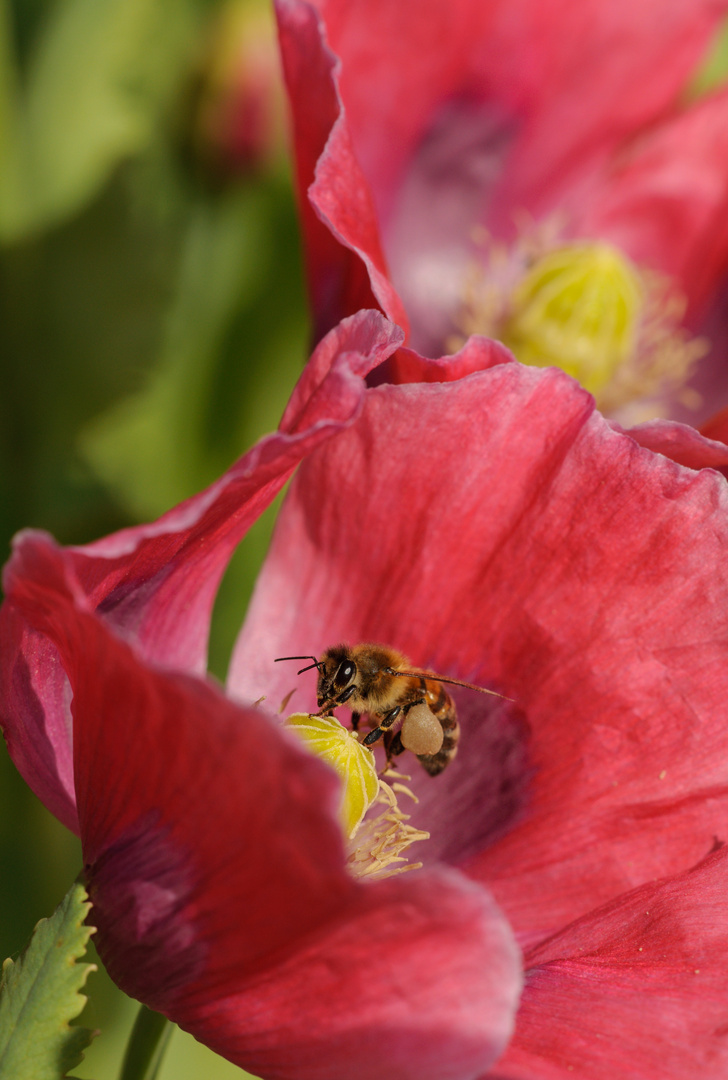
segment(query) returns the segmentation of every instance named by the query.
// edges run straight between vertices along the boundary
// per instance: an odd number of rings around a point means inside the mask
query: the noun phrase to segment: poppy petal
[[[576,210],[575,229],[586,235],[599,235],[617,244],[639,263],[653,268],[675,280],[690,303],[689,314],[694,323],[696,314],[704,314],[706,303],[712,299],[716,283],[722,279],[728,259],[728,183],[725,170],[728,157],[728,90],[693,105],[638,139],[610,169],[609,179],[586,205]]]
[[[381,246],[376,213],[369,187],[358,163],[338,88],[338,64],[326,44],[323,28],[314,7],[298,0],[280,0],[276,3],[283,68],[291,101],[306,102],[304,109],[293,109],[293,133],[296,162],[297,183],[308,266],[308,281],[315,321],[315,338],[320,338],[343,317],[379,302],[384,310],[396,323],[407,328],[407,316],[389,278]]]
[[[575,1075],[596,1080],[683,1080],[688,1077],[722,1080],[728,1068],[728,929],[725,900],[728,883],[728,851],[724,847],[686,873],[646,885],[581,918],[526,955],[527,980],[514,1039],[495,1071],[499,1080],[567,1080]]]
[[[663,455],[673,461],[688,468],[697,469],[708,467],[718,469],[728,465],[728,446],[714,435],[703,434],[686,424],[663,420],[653,420],[634,426],[625,432],[641,446]],[[618,424],[612,423],[613,430],[624,431]]]

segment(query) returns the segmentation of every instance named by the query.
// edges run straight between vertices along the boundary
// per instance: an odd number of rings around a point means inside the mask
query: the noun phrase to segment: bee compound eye
[[[356,672],[356,666],[352,661],[346,660],[340,663],[335,676],[335,682],[338,687],[345,687],[354,679]]]

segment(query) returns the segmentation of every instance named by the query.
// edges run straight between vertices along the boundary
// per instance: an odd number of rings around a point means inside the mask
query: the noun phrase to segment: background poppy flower
[[[501,1075],[566,1076],[570,1066],[605,1077],[629,1059],[634,1077],[722,1075],[725,985],[724,852],[717,849],[726,798],[724,550],[727,530],[724,479],[707,469],[697,473],[640,447],[595,412],[592,398],[561,372],[505,363],[501,347],[477,339],[451,360],[428,361],[405,349],[410,381],[368,388],[364,377],[401,344],[401,333],[372,311],[345,322],[319,346],[294,393],[280,428],[212,488],[145,529],[65,552],[37,534],[22,535],[4,581],[8,598],[2,610],[2,717],[11,751],[47,804],[74,808],[99,921],[99,949],[119,985],[171,1016],[224,1055],[266,1076],[380,1075],[384,1060],[394,1076],[482,1075],[508,1039],[520,983],[508,927],[488,897],[491,889],[526,951],[528,985]],[[502,690],[516,705],[455,690],[463,729],[459,757],[434,781],[411,763],[416,824],[432,834],[421,846],[424,870],[365,887],[346,877],[331,774],[294,745],[266,711],[234,703],[265,698],[275,704],[294,687],[296,708],[313,706],[315,680],[273,664],[273,657],[321,650],[339,639],[389,641],[421,664]],[[203,569],[225,564],[231,533],[291,464],[303,454],[231,665],[227,698],[188,671],[199,666],[210,614],[199,594]],[[664,1042],[626,1022],[629,1003],[641,991],[666,1023],[673,1054],[665,1074]],[[61,770],[56,708],[71,693],[73,739],[70,785]],[[124,605],[108,605],[107,598],[122,566]],[[590,1024],[578,1026],[584,987],[590,1004]],[[149,571],[167,552],[166,573]]]
[[[683,92],[727,6],[721,2],[634,5],[565,1],[545,8],[534,2],[393,3],[388,0],[279,0],[277,7],[284,68],[292,111],[299,195],[307,252],[309,286],[318,334],[372,300],[409,332],[410,343],[426,355],[438,355],[474,331],[503,340],[526,362],[561,365],[596,394],[601,408],[631,423],[659,414],[700,422],[727,403],[725,289],[728,260],[728,92],[723,90],[688,105]]]

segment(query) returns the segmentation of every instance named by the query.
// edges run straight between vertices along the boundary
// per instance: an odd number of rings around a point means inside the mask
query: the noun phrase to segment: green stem
[[[166,1018],[142,1005],[140,1009],[130,1036],[119,1080],[155,1080],[174,1027]]]

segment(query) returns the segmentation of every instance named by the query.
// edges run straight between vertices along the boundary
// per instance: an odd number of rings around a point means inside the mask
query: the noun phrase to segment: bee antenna
[[[315,667],[320,670],[320,662],[316,660],[311,664],[298,671],[297,674],[299,675]]]
[[[277,658],[273,661],[275,662],[298,659],[309,659],[314,662],[300,670],[296,673],[300,675],[300,674],[315,667],[320,670],[321,662],[316,657],[308,655],[303,656],[292,656]]]

